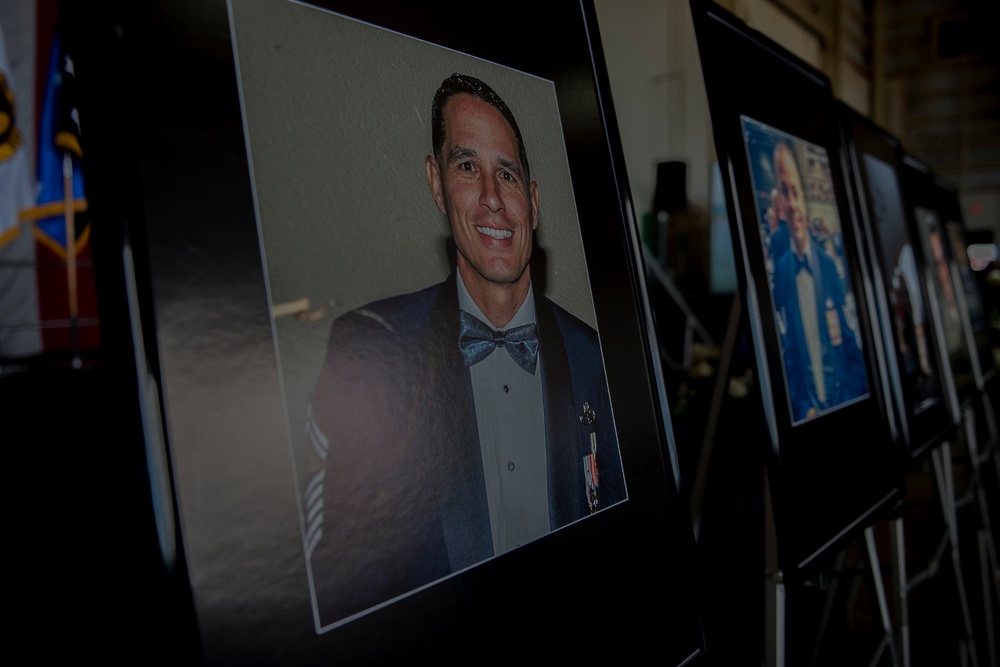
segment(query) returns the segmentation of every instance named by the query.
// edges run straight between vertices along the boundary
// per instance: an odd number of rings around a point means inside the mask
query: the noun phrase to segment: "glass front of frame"
[[[942,323],[946,348],[950,356],[963,355],[967,346],[964,336],[961,312],[945,246],[944,230],[938,213],[918,205],[915,210],[922,247],[927,263],[932,291]]]
[[[869,389],[858,326],[857,311],[846,258],[840,216],[836,202],[827,150],[745,116],[741,120],[769,289],[771,295],[792,425],[798,425],[868,397]]]
[[[988,331],[989,327],[979,290],[968,255],[968,246],[961,223],[950,219],[944,224],[957,267],[968,318],[967,324],[971,337],[969,341],[970,349],[974,349],[976,353],[972,355],[974,360],[977,376],[985,384],[995,371]]]
[[[929,342],[931,323],[929,313],[925,311],[919,271],[907,229],[901,193],[895,170],[884,162],[866,154],[863,159],[874,218],[878,228],[882,254],[885,264],[886,291],[900,367],[901,380],[910,398],[909,412],[913,415],[919,414],[936,402],[941,391],[932,356],[933,350]]]
[[[233,2],[234,35],[259,225],[299,498],[303,540],[319,633],[626,500],[625,483],[557,101],[553,82],[326,11],[290,2],[256,6]],[[536,327],[538,356],[530,372],[514,366],[502,344],[474,365],[459,347],[466,330],[460,311],[498,330],[517,323]],[[498,320],[495,298],[520,284],[534,297]],[[438,142],[431,101],[446,83],[459,91],[443,102]],[[292,107],[297,122],[285,122]]]
[[[973,331],[983,330],[987,325],[978,287],[969,260],[966,241],[961,225],[953,220],[948,220],[945,224],[951,248],[957,265],[969,315],[969,322]]]

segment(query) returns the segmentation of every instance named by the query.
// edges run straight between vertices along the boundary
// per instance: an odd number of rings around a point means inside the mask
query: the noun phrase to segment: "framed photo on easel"
[[[982,391],[989,391],[990,387],[996,384],[997,366],[989,336],[989,321],[970,261],[966,239],[966,230],[956,185],[944,176],[938,175],[934,177],[934,185],[941,202],[940,209],[944,217],[944,226],[947,237],[947,244],[957,275],[952,281],[961,286],[957,296],[962,304],[963,321],[975,373],[977,387]]]
[[[935,179],[931,166],[911,155],[904,155],[902,175],[908,202],[913,210],[919,242],[919,259],[924,269],[924,280],[929,294],[942,357],[946,359],[950,368],[950,400],[953,417],[956,423],[960,421],[962,408],[977,391],[977,380],[972,351],[967,340],[959,291],[958,271],[949,250],[942,196],[935,184]]]
[[[600,632],[567,640],[564,657],[618,654],[623,637],[669,664],[690,664],[703,655],[690,516],[677,491],[676,460],[622,159],[593,10],[588,3],[563,2],[530,22],[514,11],[494,17],[492,37],[474,29],[460,6],[389,3],[235,1],[183,7],[161,2],[99,12],[80,20],[96,34],[115,32],[126,57],[105,60],[99,43],[78,64],[82,81],[132,80],[135,107],[122,128],[95,122],[91,136],[133,158],[97,164],[95,183],[140,182],[125,192],[136,233],[135,264],[150,286],[138,306],[153,327],[146,341],[164,408],[163,429],[176,503],[177,536],[206,663],[399,661],[425,655],[455,661],[509,633],[528,645],[551,638],[553,619],[573,618]],[[668,602],[654,614],[627,603],[625,592],[639,590]],[[188,101],[178,109],[151,103],[168,90],[183,90]],[[97,195],[91,205],[112,215],[118,203]],[[93,97],[80,115],[106,111]],[[129,142],[141,118],[143,142]]]
[[[874,315],[865,260],[860,250],[860,234],[846,189],[837,116],[829,81],[820,73],[712,2],[692,2],[719,160],[723,175],[737,265],[754,340],[758,374],[771,436],[768,469],[780,567],[787,580],[800,581],[822,567],[832,555],[886,510],[902,493],[902,458],[890,430],[882,382],[880,341],[874,336]],[[767,81],[781,94],[763,94],[760,81]]]
[[[897,139],[841,103],[840,109],[854,184],[873,267],[873,280],[895,407],[901,440],[905,443],[912,461],[919,459],[932,447],[946,437],[955,425],[948,390],[951,381],[948,361],[939,354],[938,336],[929,295],[922,274],[920,238],[913,215],[906,202],[902,172],[902,150]]]

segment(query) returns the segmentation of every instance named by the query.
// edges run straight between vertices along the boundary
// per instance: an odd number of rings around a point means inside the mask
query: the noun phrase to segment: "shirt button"
[[[504,386],[503,384],[503,390],[505,394],[508,393],[509,393],[509,386],[505,384]]]
[[[513,462],[512,461],[508,463],[508,470],[512,472],[513,471],[515,467]]]

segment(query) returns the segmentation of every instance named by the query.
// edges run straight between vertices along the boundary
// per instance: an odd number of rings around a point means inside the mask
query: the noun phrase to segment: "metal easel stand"
[[[969,494],[976,504],[978,520],[977,540],[979,550],[980,580],[982,584],[983,604],[987,649],[990,665],[997,665],[997,653],[996,638],[993,632],[994,624],[994,600],[1000,605],[1000,569],[998,565],[996,548],[993,536],[983,475],[983,468],[992,457],[995,461],[996,426],[988,396],[983,392],[984,409],[987,427],[991,431],[982,452],[976,426],[975,412],[971,406],[966,407],[964,413],[966,438],[972,470],[972,476]],[[992,586],[988,585],[991,580]]]
[[[704,436],[700,452],[698,467],[693,481],[690,502],[696,540],[700,535],[701,523],[708,477],[713,455],[716,429],[721,417],[722,404],[729,382],[729,378],[737,337],[742,309],[741,298],[737,292],[733,298],[725,337],[719,357],[719,363]]]
[[[871,576],[876,594],[879,613],[882,621],[883,637],[878,646],[872,660],[869,664],[873,666],[879,663],[884,653],[888,648],[893,667],[901,666],[900,656],[890,615],[875,544],[873,527],[869,526],[864,533],[867,557]]]
[[[897,640],[888,606],[888,601],[881,573],[881,568],[876,549],[873,525],[864,530],[865,555],[861,556],[862,562],[867,564],[877,604],[877,612],[881,621],[883,635],[870,662],[870,667],[880,664],[887,650],[893,667],[902,666]],[[826,595],[818,633],[810,663],[815,666],[819,660],[823,637],[834,605],[840,581],[844,573],[847,553],[846,549],[839,553],[835,561],[831,582]],[[854,599],[853,592],[848,598]]]
[[[901,658],[903,667],[910,667],[911,663],[909,632],[908,591],[910,587],[907,582],[907,574],[905,552],[905,542],[902,509],[902,503],[898,503],[892,511],[889,521],[890,533],[890,549],[891,557],[894,567],[894,576],[892,580],[892,597],[894,605],[894,616],[897,620],[897,630],[898,642],[901,649]],[[946,542],[943,539],[934,558],[935,570],[943,552],[943,547]]]
[[[696,332],[707,345],[714,345],[712,338],[690,307],[683,295],[678,289],[669,275],[663,268],[647,246],[642,243],[642,250],[647,274],[654,277],[684,314],[685,318],[685,329],[684,346],[681,363],[672,365],[682,368],[689,368],[692,361],[693,336]]]
[[[765,667],[786,667],[786,639],[787,599],[783,573],[778,565],[776,532],[769,485],[765,482],[765,618],[766,628],[764,663]],[[883,637],[870,664],[873,667],[878,664],[887,647],[891,655],[893,667],[899,667],[898,653],[893,637],[893,631],[887,608],[887,602],[879,570],[872,526],[864,530],[868,562],[871,570],[884,632]],[[837,588],[835,579],[828,590],[819,632],[813,654],[811,664],[815,664],[819,654],[819,645],[831,611]],[[842,551],[837,557],[834,570],[838,572],[843,570],[846,552]]]
[[[911,663],[908,594],[921,584],[935,577],[939,572],[942,559],[949,548],[955,576],[957,594],[962,614],[965,637],[959,639],[960,665],[975,667],[979,665],[973,634],[972,624],[961,566],[958,533],[957,510],[963,499],[956,499],[951,454],[951,444],[947,440],[931,451],[935,479],[946,526],[935,552],[925,569],[908,579],[906,566],[904,526],[901,508],[897,507],[890,521],[890,546],[895,573],[892,582],[892,595],[903,667],[910,667]],[[981,526],[979,537],[982,568],[985,569],[983,530]],[[974,434],[969,438],[971,459],[977,459]],[[992,625],[992,612],[987,599],[987,629]],[[984,516],[988,526],[988,517],[985,513],[985,497],[979,501],[984,510]],[[996,665],[994,652],[991,647],[990,663]],[[993,549],[993,566],[996,573],[995,554]],[[988,588],[984,595],[989,596]],[[966,418],[968,428],[968,412]],[[994,581],[996,589],[996,574]]]
[[[785,667],[785,592],[782,571],[768,568],[766,575],[766,589],[765,608],[768,630],[765,642],[765,667]]]
[[[963,621],[965,636],[959,640],[959,646],[961,665],[965,666],[978,667],[978,659],[973,636],[972,623],[965,588],[965,580],[962,573],[958,535],[957,506],[951,455],[951,446],[949,442],[943,442],[940,446],[934,449],[931,453],[939,495],[946,524],[946,532],[941,546],[949,545]],[[932,564],[936,573],[939,555],[943,551],[940,547]],[[919,581],[915,581],[910,586],[911,590]]]
[[[819,658],[822,641],[833,607],[840,581],[844,572],[847,554],[846,549],[838,553],[833,567],[831,581],[825,597],[824,606],[820,621],[819,627],[811,658],[810,664],[815,665]]]
[[[777,539],[770,488],[765,467],[765,481],[764,490],[765,512],[764,516],[765,528],[765,622],[764,667],[785,667],[786,601],[783,574],[778,564]]]

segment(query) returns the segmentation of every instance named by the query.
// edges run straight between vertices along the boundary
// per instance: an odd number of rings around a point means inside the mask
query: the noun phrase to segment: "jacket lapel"
[[[431,315],[428,334],[424,342],[426,381],[416,388],[421,394],[418,404],[424,423],[422,439],[432,453],[432,465],[428,470],[428,483],[434,490],[448,557],[454,572],[493,556],[492,538],[470,374],[458,349],[459,322],[456,279],[453,273],[442,285]]]
[[[557,321],[547,299],[536,292],[535,304],[539,335],[547,450],[550,527],[554,528],[567,524],[583,516],[584,488],[582,455],[580,451],[580,434],[572,385],[568,355]]]

